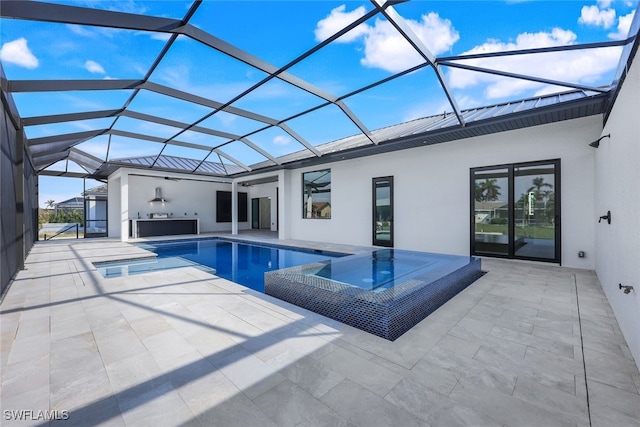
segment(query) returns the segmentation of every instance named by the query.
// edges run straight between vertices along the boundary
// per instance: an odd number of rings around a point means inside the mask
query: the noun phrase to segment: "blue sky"
[[[394,7],[436,56],[594,42],[625,38],[638,1],[410,1]],[[167,41],[167,35],[124,30],[2,19],[0,34],[0,57],[8,79],[141,79]],[[279,68],[373,8],[371,3],[362,1],[204,1],[189,23]],[[340,96],[418,64],[421,59],[384,18],[376,16],[290,69],[290,73],[333,95]],[[149,80],[224,103],[266,76],[266,74],[181,35]],[[370,130],[452,110],[430,66],[396,80],[346,99],[345,103]],[[468,64],[596,86],[610,84],[620,53],[620,48],[467,61]],[[461,109],[558,92],[563,88],[449,68],[443,70]],[[22,117],[122,108],[131,91],[98,92],[18,93],[13,95]],[[274,80],[236,102],[232,106],[281,120],[323,103],[322,99],[280,80]],[[309,143],[317,145],[358,133],[357,129],[336,106],[331,105],[286,123]],[[191,123],[206,115],[211,109],[142,90],[129,106],[130,110]],[[192,2],[179,1],[68,1],[59,3],[182,19]],[[277,127],[251,135],[250,140],[276,156],[300,150],[303,146]],[[40,177],[40,206],[51,198],[57,202],[81,194],[82,180]],[[226,113],[217,113],[200,125],[241,136],[259,129],[265,124]],[[108,157],[115,158],[158,154],[161,144],[112,136]],[[28,138],[110,127],[112,118],[26,128]],[[116,129],[169,138],[179,129],[128,118],[119,118]],[[225,146],[226,152],[248,165],[266,159],[238,141]],[[104,159],[107,154],[106,135],[80,144],[77,148]],[[178,140],[213,147],[227,140],[195,132],[186,132]],[[163,154],[203,159],[209,152],[169,146]],[[81,170],[75,163],[52,165],[53,170]]]

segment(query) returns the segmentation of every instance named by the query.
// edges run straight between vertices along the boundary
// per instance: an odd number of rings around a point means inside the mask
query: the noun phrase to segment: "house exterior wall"
[[[640,175],[640,77],[640,65],[637,58],[629,70],[603,131],[602,135],[611,134],[610,138],[603,139],[595,153],[595,207],[597,216],[605,214],[610,209],[612,219],[611,224],[601,223],[597,225],[595,237],[597,251],[596,272],[637,365],[640,367]],[[634,290],[628,294],[624,294],[619,288],[619,284],[634,286]]]
[[[602,116],[583,118],[430,146],[294,170],[289,173],[290,191],[286,209],[289,217],[290,231],[286,238],[360,245],[372,245],[372,177],[394,176],[394,207],[395,247],[405,249],[464,255],[468,255],[470,250],[470,168],[540,160],[561,158],[562,265],[588,269],[595,268],[594,234],[595,230],[593,189],[594,181],[594,149],[587,145],[601,134]],[[331,219],[302,219],[302,173],[327,168],[331,168]],[[578,251],[584,251],[587,257],[579,258]]]
[[[231,191],[231,183],[200,180],[178,174],[147,172],[142,176],[140,172],[123,168],[111,176],[109,180],[109,236],[123,238],[122,229],[128,234],[128,221],[139,217],[145,219],[152,213],[168,213],[174,218],[199,218],[200,233],[222,231],[231,231],[231,223],[216,223],[216,191]],[[155,190],[157,186],[161,188],[162,197],[166,199],[166,203],[150,202],[155,196]],[[250,228],[250,221],[238,223],[239,230]],[[119,191],[111,187],[118,187]]]

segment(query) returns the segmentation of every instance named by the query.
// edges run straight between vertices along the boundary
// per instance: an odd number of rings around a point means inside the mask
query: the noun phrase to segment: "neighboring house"
[[[315,217],[324,218],[330,218],[331,212],[331,207],[330,203],[326,202],[316,202],[312,203],[313,212],[317,213],[316,214]]]
[[[86,190],[81,194],[86,198],[93,199],[101,199],[106,200],[107,198],[108,189],[107,184],[103,184]]]
[[[86,233],[106,233],[107,223],[107,183],[102,185],[88,189],[83,192],[81,197],[74,197],[54,205],[56,216],[59,212],[66,211],[78,211],[83,212],[85,219]],[[86,204],[86,212],[85,209],[85,202]]]
[[[495,218],[506,217],[506,207],[508,203],[504,201],[475,201],[475,223],[489,223],[491,219]],[[502,215],[500,214],[502,211]]]
[[[54,206],[55,212],[55,216],[61,211],[83,211],[83,207],[84,199],[83,197],[74,197],[72,198],[55,204]]]

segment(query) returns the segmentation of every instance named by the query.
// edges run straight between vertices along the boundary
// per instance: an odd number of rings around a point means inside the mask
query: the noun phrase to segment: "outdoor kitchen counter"
[[[188,234],[199,234],[199,218],[179,218],[171,217],[169,218],[143,218],[130,220],[130,236],[135,238],[157,236]]]

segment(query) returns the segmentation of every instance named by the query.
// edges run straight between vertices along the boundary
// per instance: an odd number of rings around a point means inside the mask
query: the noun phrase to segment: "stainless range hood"
[[[167,200],[163,198],[161,193],[161,189],[160,187],[156,187],[155,190],[155,197],[148,202],[163,202],[161,203],[167,202]]]

